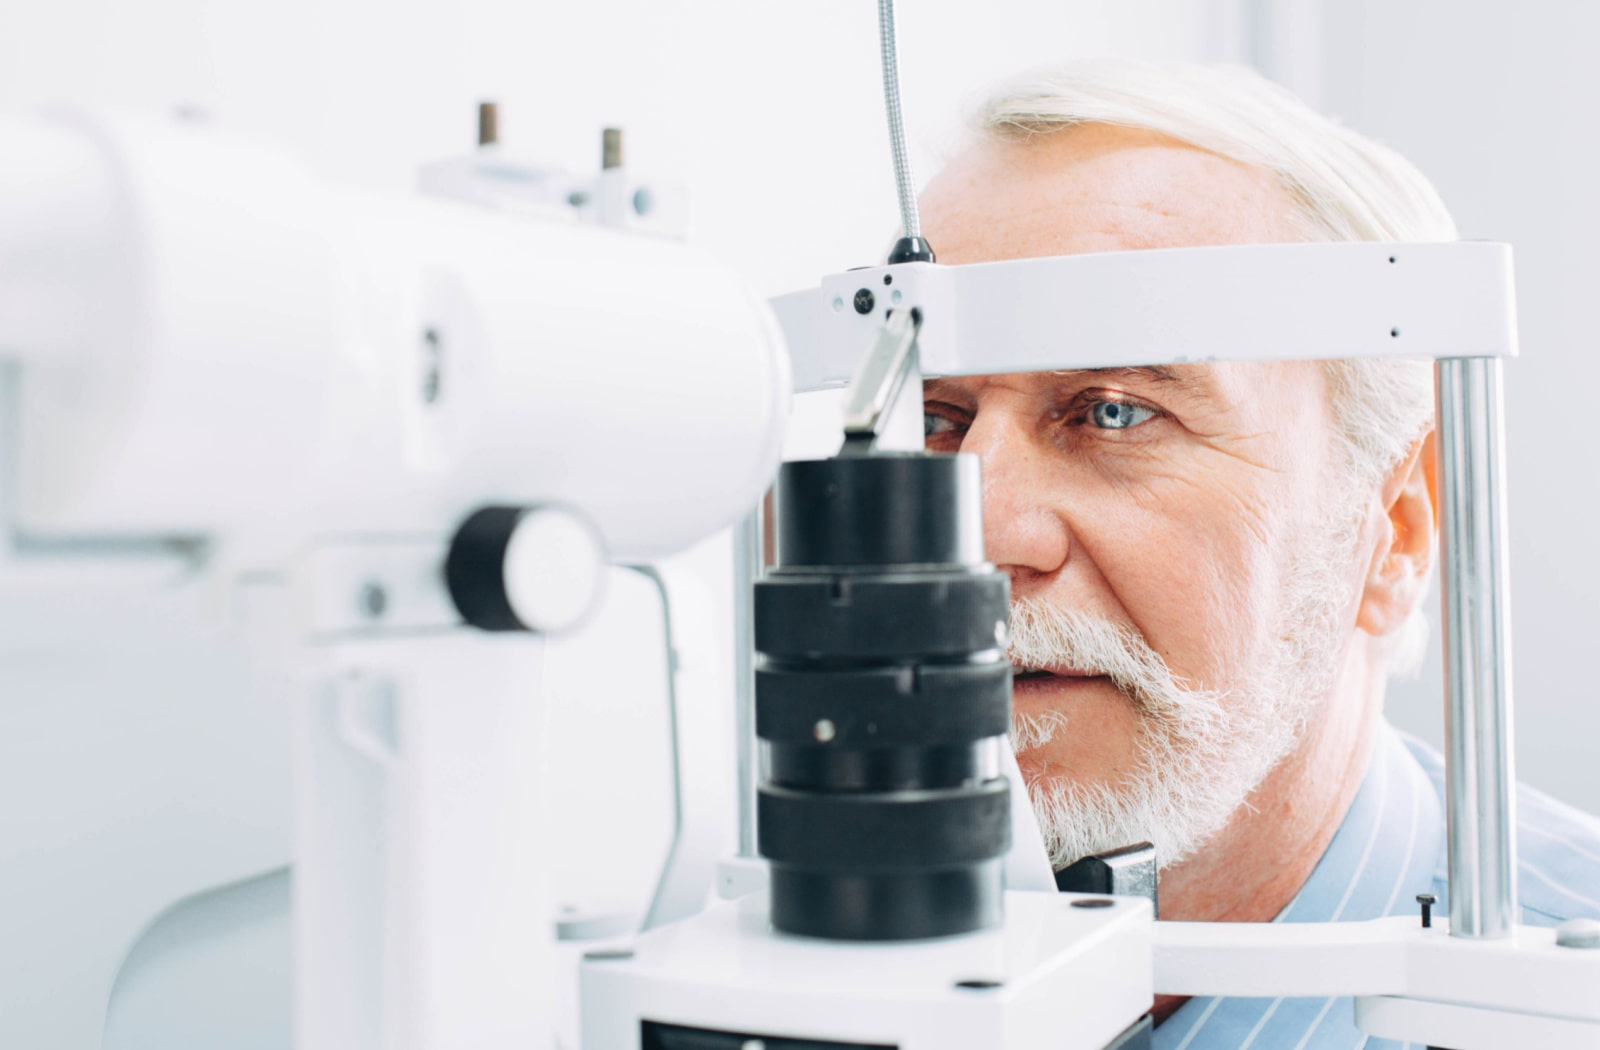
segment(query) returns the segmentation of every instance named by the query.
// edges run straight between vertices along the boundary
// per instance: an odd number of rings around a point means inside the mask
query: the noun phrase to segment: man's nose
[[[1023,421],[1007,413],[979,413],[970,425],[959,450],[977,455],[981,463],[985,546],[989,560],[1011,576],[1013,595],[1026,593],[1028,588],[1052,577],[1067,565],[1073,542],[1061,502],[1063,480],[1059,464],[1053,463],[1051,453],[1031,440]]]

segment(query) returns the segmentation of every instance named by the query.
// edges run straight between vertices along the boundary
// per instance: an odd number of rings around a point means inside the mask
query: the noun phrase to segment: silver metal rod
[[[757,792],[760,776],[758,744],[755,729],[755,671],[753,585],[763,572],[763,547],[764,521],[763,504],[758,502],[754,510],[734,528],[734,598],[733,603],[736,688],[735,698],[736,706],[738,821],[738,857],[753,858],[757,856]]]
[[[1444,613],[1446,765],[1450,931],[1453,936],[1490,939],[1510,936],[1518,920],[1509,590],[1500,360],[1492,358],[1439,359],[1436,366]]]

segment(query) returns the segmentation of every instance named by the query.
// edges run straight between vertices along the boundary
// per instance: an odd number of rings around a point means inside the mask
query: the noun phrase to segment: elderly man
[[[1427,363],[1362,361],[1085,370],[933,380],[925,385],[925,428],[930,449],[973,453],[982,460],[988,556],[1012,577],[1016,744],[1055,865],[1147,838],[1159,851],[1161,917],[1185,920],[1360,920],[1414,908],[1416,893],[1444,895],[1442,763],[1435,751],[1399,735],[1382,720],[1386,677],[1421,647],[1420,610],[1437,549],[1431,370]],[[942,263],[959,264],[1070,253],[1315,240],[1454,240],[1452,221],[1430,184],[1403,158],[1321,118],[1274,85],[1243,71],[1092,62],[1017,83],[984,107],[980,135],[933,180],[922,197],[924,231]],[[1363,1043],[1346,1000],[1214,999],[1157,1003],[1157,1045],[1171,1048],[1350,1047]],[[1522,919],[1533,924],[1600,913],[1600,825],[1526,788],[1519,793]]]

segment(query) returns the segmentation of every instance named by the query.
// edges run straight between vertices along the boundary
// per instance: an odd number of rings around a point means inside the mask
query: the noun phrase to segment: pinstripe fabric
[[[1371,767],[1337,834],[1301,891],[1274,921],[1303,922],[1352,921],[1414,911],[1417,893],[1431,892],[1439,896],[1439,911],[1447,910],[1442,757],[1434,750],[1384,724],[1377,735]],[[1190,999],[1154,1032],[1156,1050],[1400,1050],[1403,1044],[1366,1037],[1355,1027],[1350,999],[1232,998]],[[1578,915],[1600,918],[1600,822],[1523,785],[1518,792],[1519,891],[1524,923],[1548,926]]]

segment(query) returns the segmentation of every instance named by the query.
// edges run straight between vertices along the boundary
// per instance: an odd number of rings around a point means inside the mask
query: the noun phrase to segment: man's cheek
[[[1102,568],[1129,620],[1176,676],[1196,687],[1216,687],[1253,647],[1268,593],[1254,559],[1206,542],[1192,531],[1176,533],[1127,559]]]

